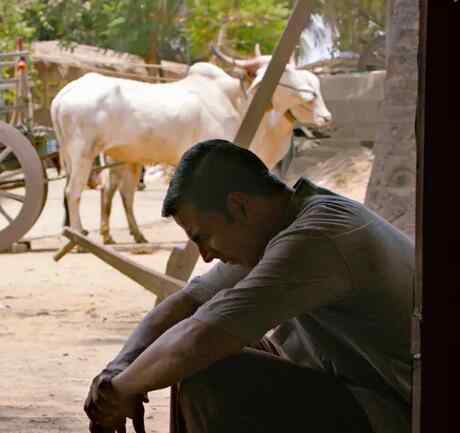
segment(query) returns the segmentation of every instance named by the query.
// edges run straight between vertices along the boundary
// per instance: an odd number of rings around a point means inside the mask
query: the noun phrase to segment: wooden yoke
[[[157,303],[173,292],[183,287],[190,276],[199,257],[199,250],[192,241],[188,241],[185,248],[174,248],[168,261],[166,275],[155,272],[131,260],[122,256],[111,249],[107,248],[68,228],[64,228],[63,235],[70,239],[70,243],[64,246],[54,257],[56,261],[70,251],[75,244],[80,245],[125,275],[137,282],[148,290],[153,292],[157,297]],[[248,109],[245,117],[234,139],[235,144],[248,149],[256,133],[265,111],[271,102],[272,95],[286,66],[311,12],[310,0],[298,0],[285,29],[276,47],[263,79]]]

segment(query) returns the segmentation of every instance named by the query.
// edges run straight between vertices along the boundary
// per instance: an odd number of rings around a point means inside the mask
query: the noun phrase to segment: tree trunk
[[[158,35],[156,30],[152,29],[149,36],[149,46],[147,54],[144,60],[148,64],[152,64],[159,65],[161,62],[161,58],[159,53],[158,42]],[[161,69],[152,68],[148,70],[150,75],[156,77],[161,77],[162,73]]]
[[[375,157],[365,202],[367,206],[374,210],[414,239],[415,235],[415,201],[416,167],[415,118],[417,94],[417,64],[419,9],[418,2],[413,0],[392,0],[387,10],[391,14],[387,18],[387,69],[385,83],[385,95],[382,107],[383,121],[377,133],[377,139],[374,149]]]

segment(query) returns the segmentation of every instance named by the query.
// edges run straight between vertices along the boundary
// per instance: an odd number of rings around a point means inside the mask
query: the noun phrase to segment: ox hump
[[[230,78],[230,76],[220,68],[214,64],[203,62],[198,62],[191,66],[188,74],[189,76],[194,75],[198,75],[212,79],[226,78]]]

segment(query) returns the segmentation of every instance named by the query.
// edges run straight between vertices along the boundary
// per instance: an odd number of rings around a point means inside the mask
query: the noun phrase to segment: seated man
[[[93,433],[124,432],[126,417],[132,418],[137,432],[143,431],[143,397],[148,391],[173,386],[171,406],[171,431],[181,433],[268,433],[273,432],[358,433],[409,433],[410,427],[411,362],[410,343],[411,292],[414,270],[414,245],[404,234],[361,204],[313,184],[302,177],[292,189],[271,174],[256,154],[223,140],[212,140],[197,144],[185,153],[172,179],[163,204],[162,216],[172,216],[198,246],[204,261],[220,260],[209,272],[191,280],[183,290],[172,295],[145,316],[115,359],[93,381],[85,406]]]

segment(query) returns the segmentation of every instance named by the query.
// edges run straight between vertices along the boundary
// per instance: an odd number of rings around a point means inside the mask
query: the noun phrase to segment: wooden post
[[[420,433],[421,427],[422,369],[422,362],[421,355],[422,351],[421,342],[423,271],[423,203],[424,181],[424,155],[425,133],[425,103],[426,67],[427,7],[427,0],[420,0],[420,7],[418,62],[418,82],[417,107],[415,124],[417,159],[416,200],[415,257],[416,270],[413,288],[413,307],[411,333],[412,371],[412,390],[411,433]]]

